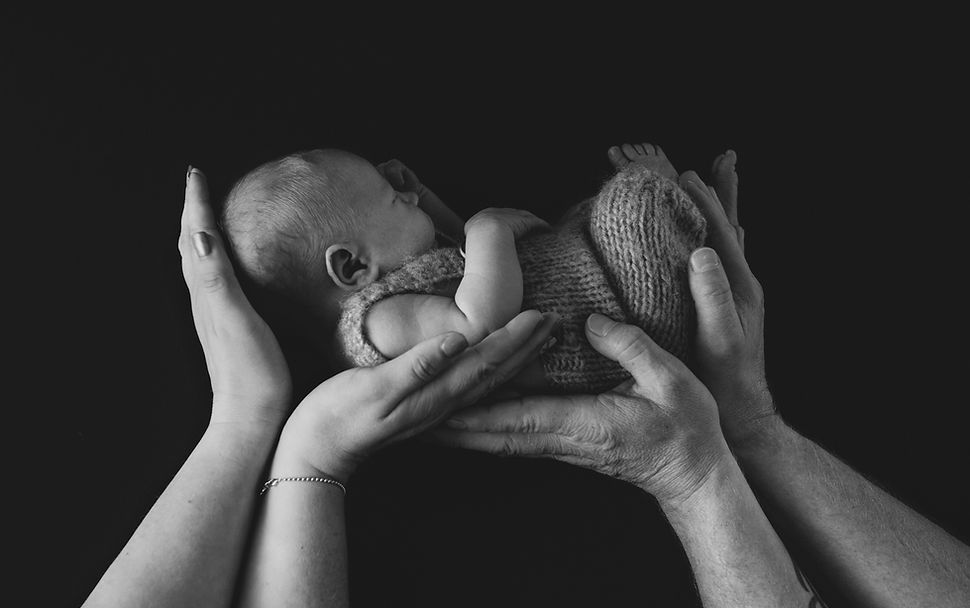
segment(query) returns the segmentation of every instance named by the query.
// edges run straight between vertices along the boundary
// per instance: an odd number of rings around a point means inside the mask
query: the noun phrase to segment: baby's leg
[[[650,144],[610,148],[609,155],[618,168],[617,174],[604,185],[591,209],[589,232],[598,257],[624,310],[632,322],[644,329],[662,347],[682,359],[687,353],[694,318],[687,280],[687,266],[690,253],[705,242],[706,223],[696,206],[677,183],[677,173],[660,149]]]
[[[632,164],[641,165],[671,180],[677,180],[678,174],[659,145],[647,143],[639,144],[625,144],[611,147],[608,151],[608,157],[610,161],[617,170],[621,170]]]

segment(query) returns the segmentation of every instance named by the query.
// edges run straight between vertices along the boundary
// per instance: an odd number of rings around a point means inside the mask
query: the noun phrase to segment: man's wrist
[[[720,494],[726,489],[744,478],[736,460],[727,449],[725,454],[719,457],[696,484],[683,493],[663,499],[658,498],[658,504],[670,522],[675,528],[679,525],[688,525],[698,517],[710,510],[710,505],[721,500]]]
[[[743,432],[736,434],[729,442],[733,451],[740,462],[745,463],[755,459],[771,458],[780,451],[785,450],[791,439],[794,432],[776,411],[749,421],[745,426]]]
[[[738,466],[723,436],[719,435],[702,449],[694,448],[692,452],[689,465],[676,470],[664,471],[657,475],[652,475],[650,485],[637,484],[640,488],[654,496],[662,508],[674,508],[679,504],[689,502],[695,494],[703,494],[702,490],[710,485],[713,479],[723,475],[731,466]],[[658,484],[661,479],[666,480]]]

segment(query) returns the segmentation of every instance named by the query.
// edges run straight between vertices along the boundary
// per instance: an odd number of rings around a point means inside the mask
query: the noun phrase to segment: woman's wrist
[[[321,440],[315,437],[303,438],[296,432],[288,432],[285,427],[275,451],[270,471],[272,477],[289,476],[302,476],[329,477],[346,484],[356,468],[357,463],[355,459],[343,454],[332,446],[321,445]]]
[[[271,429],[274,435],[278,435],[286,420],[290,409],[289,396],[275,397],[271,399],[250,399],[234,395],[214,394],[210,419],[210,424],[229,424],[258,429]]]
[[[224,440],[234,441],[250,444],[275,444],[283,424],[282,420],[277,420],[275,416],[255,416],[225,413],[214,408],[209,419],[209,425],[206,429],[206,433]]]

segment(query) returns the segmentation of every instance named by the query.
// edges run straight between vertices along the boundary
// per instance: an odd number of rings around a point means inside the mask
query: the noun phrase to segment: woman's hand
[[[346,482],[361,461],[381,447],[414,435],[438,423],[456,409],[469,405],[514,376],[532,360],[549,338],[558,321],[556,313],[542,314],[535,310],[523,312],[470,349],[461,333],[452,332],[426,340],[400,356],[379,366],[346,370],[321,384],[300,403],[285,425],[273,464],[273,475],[310,475],[327,474]]]
[[[634,378],[601,395],[529,396],[485,406],[477,406],[456,414],[445,426],[430,432],[431,439],[443,444],[510,456],[546,456],[581,466],[630,482],[655,496],[663,505],[679,504],[695,492],[715,469],[732,458],[719,428],[716,404],[708,391],[679,360],[660,348],[640,328],[615,322],[596,313],[587,320],[586,335],[592,346],[601,354],[620,363]]]
[[[495,222],[506,226],[512,231],[514,238],[518,239],[535,230],[551,230],[550,224],[526,210],[510,208],[487,208],[473,215],[465,224],[466,235],[473,225],[480,222]]]
[[[291,377],[279,344],[267,324],[259,317],[241,290],[228,257],[209,202],[205,177],[198,169],[190,169],[187,175],[185,198],[178,247],[182,260],[183,275],[189,291],[194,322],[203,350],[213,393],[212,422],[232,422],[281,424],[287,413],[291,396]]]
[[[740,447],[764,429],[779,421],[765,378],[764,353],[764,297],[762,287],[752,273],[744,256],[744,233],[738,222],[736,156],[732,150],[715,159],[712,172],[715,188],[707,187],[694,171],[685,172],[680,178],[681,185],[696,203],[706,219],[710,248],[699,249],[691,255],[689,279],[698,319],[695,354],[697,374],[716,398],[726,438],[733,447]]]

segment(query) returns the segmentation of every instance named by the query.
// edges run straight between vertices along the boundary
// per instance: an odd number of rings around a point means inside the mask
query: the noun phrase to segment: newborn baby
[[[377,167],[351,153],[338,150],[316,150],[298,153],[264,164],[243,177],[231,190],[223,206],[222,225],[243,274],[259,288],[273,292],[306,311],[304,331],[327,338],[343,367],[374,365],[399,355],[424,339],[449,331],[459,331],[473,344],[526,308],[559,312],[563,319],[559,339],[516,379],[516,388],[523,391],[601,392],[630,378],[627,372],[589,347],[582,327],[592,311],[642,327],[660,346],[684,359],[693,331],[693,312],[686,275],[689,254],[705,241],[705,220],[676,182],[677,173],[660,149],[645,145],[611,149],[610,158],[617,170],[596,196],[573,207],[553,226],[523,210],[489,208],[463,222],[396,160]]]

